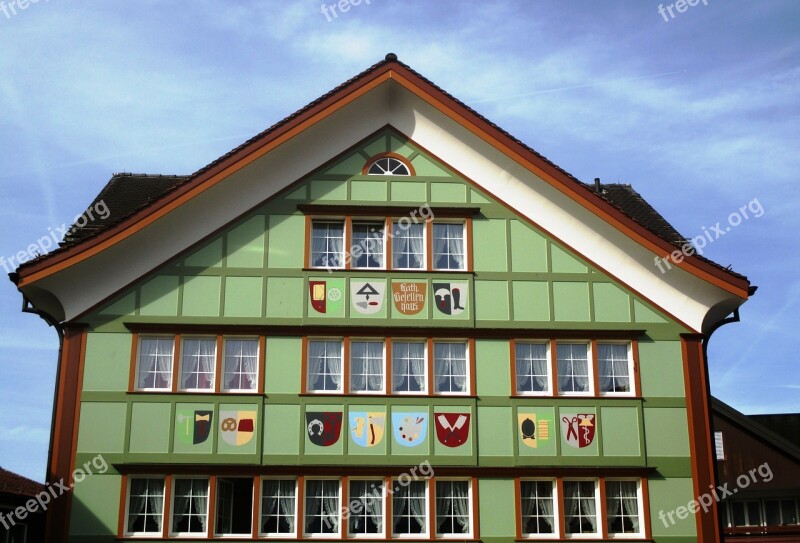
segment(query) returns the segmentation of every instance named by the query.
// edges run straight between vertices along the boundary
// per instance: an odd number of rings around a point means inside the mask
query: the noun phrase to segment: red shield
[[[438,441],[444,445],[451,448],[458,447],[466,443],[469,435],[470,423],[470,413],[435,413],[434,417]]]

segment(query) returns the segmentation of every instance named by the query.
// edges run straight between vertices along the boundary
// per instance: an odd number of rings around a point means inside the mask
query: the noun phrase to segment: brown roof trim
[[[220,181],[386,81],[392,79],[525,167],[559,190],[602,218],[657,255],[665,256],[676,250],[675,246],[648,230],[572,176],[401,62],[392,55],[387,55],[387,59],[375,65],[195,173],[188,181],[125,220],[94,237],[61,252],[20,267],[17,285],[22,287],[88,258],[140,230]],[[745,300],[748,296],[749,281],[691,255],[675,265]]]

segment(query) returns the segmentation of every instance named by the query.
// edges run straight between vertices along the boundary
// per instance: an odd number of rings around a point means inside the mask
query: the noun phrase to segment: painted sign
[[[543,444],[550,440],[550,428],[552,421],[541,417],[535,413],[518,413],[518,426],[522,440],[522,443],[531,448],[538,448],[539,444]]]
[[[435,305],[439,312],[446,315],[457,315],[465,311],[468,297],[468,283],[433,283],[432,288],[435,300]]]
[[[401,446],[412,447],[419,445],[425,441],[427,431],[428,413],[421,413],[404,412],[400,413],[392,413],[392,420],[395,439]]]
[[[230,445],[235,446],[241,446],[250,442],[255,434],[255,429],[256,411],[220,411],[220,434],[224,441]]]
[[[203,443],[208,439],[212,427],[213,411],[199,410],[179,410],[176,415],[176,424],[177,434],[180,440],[185,443],[195,445]]]
[[[470,413],[436,413],[434,417],[438,441],[448,447],[454,448],[463,445],[468,440],[470,425]]]
[[[424,309],[426,301],[427,291],[427,283],[423,282],[392,282],[392,295],[395,307],[401,314],[409,316],[418,314]]]
[[[322,315],[333,316],[344,316],[344,306],[343,302],[344,290],[344,279],[309,279],[309,302],[310,310]]]
[[[340,412],[306,412],[306,428],[309,439],[314,445],[325,447],[331,446],[337,443],[340,437],[342,424],[343,414]]]
[[[383,439],[385,431],[385,423],[386,415],[382,412],[350,412],[349,417],[351,432],[353,440],[359,446],[368,448],[379,445]]]
[[[595,422],[595,414],[577,414],[570,414],[562,415],[561,420],[561,428],[564,441],[571,446],[577,448],[584,448],[590,446],[594,439],[596,427]]]
[[[386,283],[382,280],[369,282],[365,281],[352,281],[350,286],[352,294],[352,303],[356,311],[363,314],[373,314],[379,312],[383,307]]]

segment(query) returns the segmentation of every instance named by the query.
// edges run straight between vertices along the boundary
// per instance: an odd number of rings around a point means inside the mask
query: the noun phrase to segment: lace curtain
[[[393,387],[395,391],[425,391],[425,343],[418,343],[394,342],[392,346]],[[407,374],[410,374],[414,384],[407,382]]]
[[[411,268],[416,269],[424,267],[423,263],[424,251],[424,224],[410,224],[407,229],[401,228],[397,223],[393,223],[393,232],[396,237],[393,241],[393,268]],[[408,261],[403,261],[407,255]]]
[[[589,390],[588,367],[588,346],[584,344],[559,344],[557,347],[558,358],[559,386],[560,391],[575,392],[585,392]]]
[[[627,345],[621,344],[601,344],[597,345],[598,349],[599,372],[600,386],[602,391],[626,392],[630,390],[630,381],[628,363],[628,349]]]
[[[516,344],[516,353],[517,392],[540,391],[545,391],[549,388],[548,383],[548,375],[547,346],[543,344]]]
[[[463,240],[464,230],[463,224],[434,224],[433,236],[434,248],[435,267],[439,269],[465,269],[464,260],[464,244]]]
[[[129,531],[133,531],[133,526],[143,518],[147,512],[147,519],[156,524],[156,530],[149,530],[146,522],[142,526],[142,531],[161,531],[163,510],[163,498],[164,481],[160,479],[131,479],[128,524]]]
[[[225,347],[225,389],[230,390],[255,390],[257,387],[258,369],[258,340],[227,340]]]
[[[466,356],[466,344],[460,343],[436,343],[434,347],[434,366],[436,378],[436,390],[439,392],[465,392],[467,381]]]
[[[311,390],[332,390],[326,383],[326,378],[330,379],[336,390],[341,390],[342,368],[341,343],[336,341],[309,341],[308,380],[308,385]]]
[[[168,388],[172,385],[169,378],[172,370],[172,358],[174,346],[173,339],[157,338],[144,339],[140,342],[139,363],[138,375],[139,377],[138,388],[142,389],[149,388]]]
[[[186,389],[213,389],[216,359],[216,339],[184,339],[182,349],[182,367],[181,388]]]
[[[383,390],[383,350],[384,346],[382,342],[361,342],[353,341],[350,346],[351,354],[351,386],[353,390],[377,392]]]

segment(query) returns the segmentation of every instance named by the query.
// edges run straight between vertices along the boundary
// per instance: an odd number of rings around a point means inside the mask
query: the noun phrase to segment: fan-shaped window
[[[413,175],[412,174],[408,165],[399,159],[390,156],[378,158],[371,162],[367,170],[367,175],[382,175],[405,176]]]

